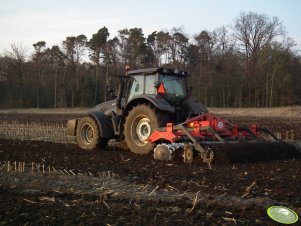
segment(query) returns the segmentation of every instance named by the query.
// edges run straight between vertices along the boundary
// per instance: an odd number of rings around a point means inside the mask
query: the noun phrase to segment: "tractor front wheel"
[[[157,112],[152,108],[146,105],[138,105],[133,108],[129,113],[126,119],[124,127],[124,132],[125,138],[127,145],[132,152],[139,154],[147,154],[154,149],[154,144],[150,143],[148,140],[155,128],[159,128],[161,126],[166,126],[166,121],[167,123],[166,116],[161,112]]]
[[[103,149],[104,149],[107,144],[108,140],[107,138],[104,138],[100,136],[100,131],[98,126],[96,122],[93,118],[87,116],[79,120],[76,135],[76,141],[80,148],[87,150],[93,150],[98,148]]]

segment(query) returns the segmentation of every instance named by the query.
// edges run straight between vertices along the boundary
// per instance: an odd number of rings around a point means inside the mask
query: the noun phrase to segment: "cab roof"
[[[170,68],[163,68],[159,67],[161,68],[150,68],[134,70],[128,72],[128,75],[136,75],[140,74],[147,75],[152,75],[157,73],[167,75],[171,75],[184,77],[188,76],[188,74],[187,72],[176,69]]]

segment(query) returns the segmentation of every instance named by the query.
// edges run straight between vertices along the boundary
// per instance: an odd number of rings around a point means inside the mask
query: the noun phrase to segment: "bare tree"
[[[188,45],[188,38],[184,33],[182,28],[173,28],[171,32],[172,36],[172,38],[169,43],[169,48],[171,53],[172,63],[174,67],[180,67],[185,65],[185,56],[187,51]]]
[[[94,79],[95,83],[94,90],[94,96],[93,101],[94,105],[96,104],[99,98],[98,96],[99,90],[99,83],[98,85],[100,78],[100,66],[101,58],[106,58],[107,54],[106,55],[107,49],[107,45],[109,34],[110,36],[108,29],[105,27],[100,28],[97,33],[93,34],[91,39],[89,40],[87,44],[89,48],[90,52],[90,59],[92,60],[94,67]],[[105,83],[107,82],[106,80]]]
[[[23,90],[25,71],[25,66],[27,58],[27,50],[24,46],[23,44],[12,44],[11,47],[11,51],[5,53],[7,63],[9,67],[9,75],[13,81],[13,82],[17,84],[19,92],[19,107],[22,108],[23,106],[24,90]]]
[[[285,34],[285,29],[282,24],[277,17],[270,18],[264,14],[258,14],[254,12],[244,13],[243,11],[235,21],[233,28],[234,36],[242,48],[242,52],[244,52],[247,59],[248,58],[257,53],[264,47],[268,45],[277,37]]]
[[[141,66],[144,53],[143,49],[145,49],[145,38],[143,32],[141,28],[136,28],[135,26],[135,28],[119,30],[118,33],[119,44],[120,54],[122,60],[124,64],[128,64],[131,68],[135,68],[137,66]]]
[[[83,56],[86,49],[87,39],[87,37],[85,35],[81,34],[76,37],[74,45],[75,45],[75,49],[76,59],[75,58],[76,64],[76,89],[78,92],[79,84],[79,73],[80,61],[82,57]]]
[[[53,101],[54,107],[55,109],[58,105],[57,101],[58,99],[58,94],[59,92],[61,96],[60,101],[61,99],[60,105],[62,106],[66,106],[65,99],[66,101],[66,96],[62,97],[62,95],[66,95],[66,90],[65,92],[66,87],[61,85],[60,93],[59,91],[58,93],[59,81],[62,83],[61,80],[62,80],[64,76],[59,76],[60,68],[64,68],[63,71],[65,71],[64,59],[64,55],[63,53],[58,46],[54,45],[51,49],[47,48],[46,52],[48,59],[50,70],[51,76],[53,80],[54,85],[53,92],[54,90]]]
[[[222,25],[222,27],[215,29],[212,33],[213,38],[215,43],[214,54],[215,67],[218,78],[218,82],[220,87],[222,107],[227,107],[230,105],[230,101],[236,102],[236,105],[239,105],[238,100],[242,99],[241,98],[241,88],[240,79],[236,79],[235,75],[237,74],[236,72],[238,69],[238,57],[235,51],[235,42],[231,37],[226,27]],[[236,97],[236,100],[231,100],[232,95]]]
[[[32,45],[35,49],[35,52],[33,56],[33,61],[35,65],[34,65],[36,68],[36,107],[39,108],[40,106],[40,86],[42,73],[43,67],[43,55],[44,55],[43,51],[46,46],[46,42],[44,41],[40,41]]]
[[[254,106],[256,107],[260,105],[260,96],[263,96],[264,88],[261,88],[261,86],[265,86],[265,78],[261,78],[258,69],[259,58],[260,58],[259,54],[262,49],[271,44],[272,41],[276,40],[276,38],[285,34],[285,30],[282,24],[277,17],[270,18],[264,14],[258,14],[254,12],[250,12],[248,13],[241,13],[239,17],[235,21],[233,28],[233,35],[240,47],[240,51],[244,57],[243,60],[245,79],[245,86],[244,90],[247,90],[245,94],[246,98],[245,102],[247,102],[249,107]]]

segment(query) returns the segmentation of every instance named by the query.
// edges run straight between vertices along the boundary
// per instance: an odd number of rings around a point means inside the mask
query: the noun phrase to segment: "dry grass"
[[[291,106],[289,107],[285,107],[265,108],[209,108],[209,112],[210,111],[216,114],[232,116],[242,116],[263,117],[284,117],[301,118],[301,106]]]
[[[31,108],[27,108],[25,109],[0,109],[0,113],[5,114],[13,114],[17,113],[26,114],[84,114],[90,109],[86,108],[51,108],[43,109]]]
[[[264,108],[209,108],[209,111],[218,114],[234,116],[239,116],[272,117],[301,117],[301,106],[291,106],[287,107]],[[0,113],[9,114],[15,113],[34,114],[84,114],[90,109],[86,108],[62,108],[38,109],[33,108],[29,109],[4,109],[0,110]]]
[[[71,143],[75,141],[66,135],[66,126],[64,123],[48,122],[29,122],[7,121],[0,121],[0,138],[10,139],[31,140],[36,140],[52,142],[59,143]]]

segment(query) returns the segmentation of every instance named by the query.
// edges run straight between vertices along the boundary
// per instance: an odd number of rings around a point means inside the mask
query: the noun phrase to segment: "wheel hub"
[[[151,128],[149,119],[145,118],[142,118],[138,123],[137,127],[136,128],[136,133],[138,137],[138,138],[141,142],[146,143],[148,139],[151,134]]]
[[[82,142],[86,144],[90,144],[93,140],[94,135],[93,137],[94,132],[93,127],[89,124],[87,123],[83,125],[81,131],[81,135],[80,133],[82,141]]]
[[[148,139],[151,134],[151,127],[150,120],[144,116],[142,115],[139,116],[134,119],[131,130],[132,136],[134,138],[134,142],[138,145],[142,146],[148,143]]]

